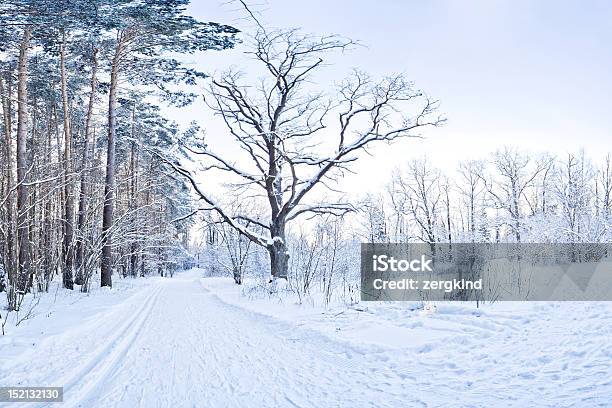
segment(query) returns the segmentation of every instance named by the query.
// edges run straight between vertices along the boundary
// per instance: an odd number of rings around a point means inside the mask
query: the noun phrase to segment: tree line
[[[291,255],[288,267],[289,289],[302,301],[330,303],[333,299],[352,305],[360,300],[360,244],[364,242],[381,243],[423,243],[431,246],[433,254],[443,244],[446,249],[457,243],[609,243],[612,239],[612,154],[607,154],[597,160],[589,158],[584,151],[555,155],[547,153],[536,154],[513,147],[504,147],[488,155],[487,159],[466,159],[453,168],[441,170],[434,161],[424,158],[412,159],[400,164],[378,191],[345,196],[346,201],[352,203],[352,211],[340,214],[324,213],[290,226],[286,234],[288,251]],[[253,279],[245,291],[254,295],[269,294],[264,279],[265,253],[212,213],[204,216],[205,232],[195,251],[199,254],[198,261],[213,275],[230,275],[240,285],[248,275]],[[241,202],[227,205],[236,213],[248,212],[254,218],[265,219],[265,207],[250,207]]]
[[[491,154],[491,159],[461,161],[455,172],[443,172],[427,159],[417,159],[398,167],[383,192],[364,199],[368,240],[374,242],[408,242],[412,241],[428,243],[445,242],[533,242],[540,243],[563,242],[597,243],[609,241],[612,237],[612,161],[610,153],[597,160],[592,160],[582,151],[557,156],[547,153],[538,155],[512,147],[505,147]]]

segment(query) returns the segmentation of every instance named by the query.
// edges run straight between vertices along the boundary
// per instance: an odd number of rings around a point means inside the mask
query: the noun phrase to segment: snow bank
[[[417,304],[397,302],[363,302],[357,307],[338,306],[327,308],[297,303],[295,298],[288,294],[254,298],[245,295],[242,289],[227,278],[202,278],[200,284],[223,302],[241,308],[246,312],[309,332],[308,336],[322,336],[338,344],[340,349],[349,354],[374,357],[383,366],[390,367],[395,373],[408,379],[410,384],[455,391],[465,406],[606,406],[612,399],[612,302],[501,302],[477,306],[473,303],[438,302],[425,310]],[[433,397],[429,401],[441,401]]]

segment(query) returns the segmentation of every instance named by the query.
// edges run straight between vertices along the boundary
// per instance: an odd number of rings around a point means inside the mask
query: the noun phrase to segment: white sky
[[[484,157],[499,147],[507,144],[534,151],[568,152],[584,148],[590,157],[598,159],[611,149],[612,121],[610,97],[612,93],[612,55],[609,42],[612,38],[612,3],[605,1],[501,0],[473,1],[468,0],[398,1],[265,0],[252,7],[261,12],[260,19],[270,26],[282,28],[300,27],[313,34],[339,34],[365,44],[338,58],[320,77],[320,82],[330,84],[346,76],[354,66],[375,76],[403,72],[430,96],[441,101],[441,110],[449,120],[445,126],[425,133],[426,140],[403,140],[390,147],[384,146],[374,150],[375,158],[365,156],[355,167],[358,175],[345,177],[341,188],[348,192],[375,191],[388,181],[391,170],[413,156],[426,155],[439,167],[452,170],[461,159]],[[231,140],[218,120],[212,118],[203,103],[199,102],[187,108],[170,110],[173,118],[182,125],[196,119],[207,131],[210,145],[217,153],[232,152]],[[252,27],[237,4],[194,0],[190,12],[201,20],[231,24],[246,32],[252,32]],[[232,65],[248,72],[252,65],[239,47],[233,51],[211,52],[192,57],[188,60],[206,73],[219,72]]]

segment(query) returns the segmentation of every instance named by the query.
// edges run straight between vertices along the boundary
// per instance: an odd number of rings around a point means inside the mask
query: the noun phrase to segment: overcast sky
[[[409,158],[425,154],[441,168],[454,169],[458,160],[481,157],[506,144],[534,151],[568,152],[583,148],[595,160],[611,149],[612,131],[612,78],[612,56],[610,43],[612,39],[612,1],[511,0],[501,1],[490,0],[484,1],[457,0],[417,1],[262,0],[252,7],[260,12],[260,19],[268,25],[281,28],[298,27],[315,34],[338,34],[359,41],[364,45],[337,59],[323,74],[330,84],[343,78],[355,66],[374,75],[403,72],[430,96],[439,100],[448,121],[444,127],[427,132],[425,140],[406,140],[389,147],[375,149],[376,158],[367,157],[356,167],[360,176],[350,176],[344,182],[344,188],[350,191],[362,191],[373,188],[382,180],[386,181],[392,169]],[[247,33],[253,29],[236,4],[194,0],[190,10],[198,19],[231,24]],[[209,142],[222,152],[228,140],[221,125],[206,114],[200,102],[189,108],[171,112],[176,120],[184,124],[195,118],[208,130]],[[220,71],[232,65],[250,70],[242,47],[233,51],[203,54],[189,60],[207,72]]]

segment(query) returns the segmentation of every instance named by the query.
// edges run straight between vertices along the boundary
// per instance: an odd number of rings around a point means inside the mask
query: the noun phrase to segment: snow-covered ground
[[[90,295],[60,291],[43,296],[30,317],[17,327],[10,316],[6,336],[0,338],[0,386],[65,386],[65,407],[419,407],[606,407],[612,404],[612,303],[497,303],[476,309],[473,304],[439,303],[427,312],[403,303],[363,303],[356,307],[318,307],[296,305],[291,296],[242,296],[242,289],[229,278],[202,278],[204,272],[196,269],[167,278],[116,281],[113,290],[96,290]]]

